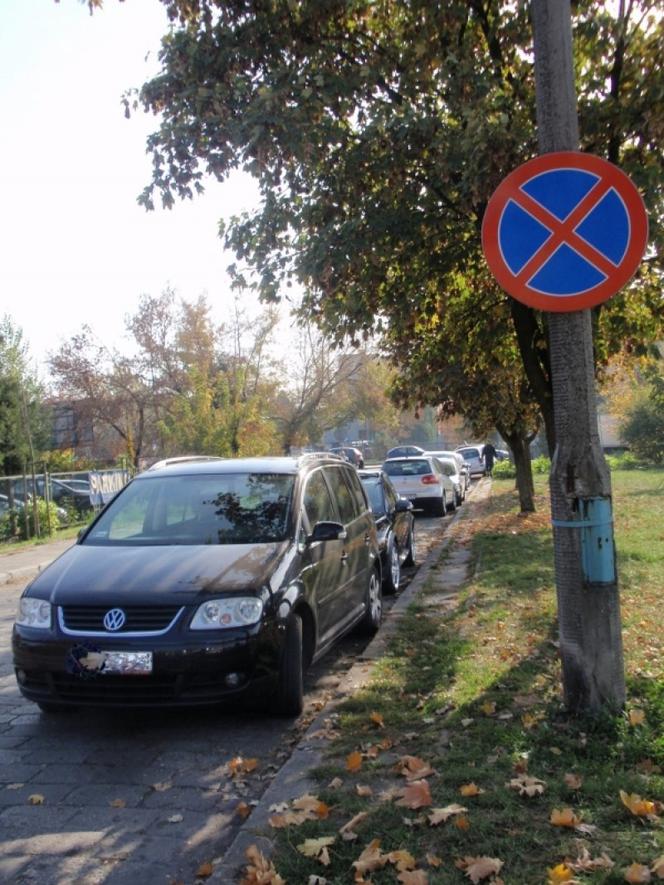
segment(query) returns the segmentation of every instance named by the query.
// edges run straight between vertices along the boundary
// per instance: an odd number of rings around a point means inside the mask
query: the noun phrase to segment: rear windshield
[[[157,476],[133,482],[108,506],[90,533],[83,541],[83,545],[186,545],[241,544],[277,542],[287,538],[294,480],[292,475],[239,473],[215,475]]]
[[[390,476],[404,476],[423,475],[432,473],[432,468],[427,460],[414,459],[404,460],[388,461],[383,464],[384,471]]]
[[[459,452],[464,458],[480,458],[480,451],[476,448],[466,448],[464,449],[460,449]]]

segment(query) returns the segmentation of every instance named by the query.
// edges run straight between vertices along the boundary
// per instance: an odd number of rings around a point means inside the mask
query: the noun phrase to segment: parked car
[[[381,560],[384,592],[393,593],[399,589],[402,565],[410,566],[414,564],[414,521],[412,503],[399,495],[388,476],[381,468],[360,470],[359,474],[373,512],[376,523]]]
[[[343,446],[341,447],[334,447],[330,449],[330,452],[341,456],[358,468],[364,468],[364,458],[361,450],[350,446]]]
[[[386,452],[386,459],[400,457],[411,457],[425,454],[425,451],[420,447],[412,445],[395,446]]]
[[[444,471],[448,475],[452,482],[454,489],[454,502],[457,507],[461,506],[466,496],[466,474],[462,474],[457,459],[453,457],[437,457]]]
[[[438,450],[434,451],[430,451],[426,453],[439,459],[452,458],[456,461],[459,469],[458,471],[463,479],[463,499],[465,499],[467,491],[471,485],[470,464],[464,460],[463,456],[459,452],[451,450]]]
[[[381,567],[375,522],[356,470],[336,457],[309,454],[299,458],[224,459],[181,462],[142,473],[126,485],[89,526],[75,544],[36,577],[21,596],[12,639],[15,674],[21,693],[49,713],[71,706],[165,706],[217,703],[243,693],[267,691],[274,712],[295,716],[302,709],[303,671],[354,626],[374,634],[382,618]]]
[[[415,507],[424,508],[434,515],[443,516],[447,511],[456,509],[454,489],[450,476],[446,474],[440,462],[435,457],[423,455],[418,457],[387,459],[382,466],[399,494],[409,499]]]
[[[481,476],[485,475],[486,470],[483,459],[483,446],[478,445],[476,446],[463,446],[457,447],[456,451],[460,454],[469,465],[470,476]]]
[[[90,485],[88,480],[74,478],[70,479],[62,479],[51,477],[49,483],[49,492],[51,499],[61,508],[72,508],[80,515],[89,513],[92,509],[92,505],[90,501]],[[45,497],[45,485],[43,476],[38,476],[36,483],[37,494],[41,497]]]

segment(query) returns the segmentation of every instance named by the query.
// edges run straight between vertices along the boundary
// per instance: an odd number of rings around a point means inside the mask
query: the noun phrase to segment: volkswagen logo
[[[103,618],[103,624],[106,630],[115,632],[121,629],[124,625],[126,621],[126,616],[123,610],[115,608],[108,611]]]

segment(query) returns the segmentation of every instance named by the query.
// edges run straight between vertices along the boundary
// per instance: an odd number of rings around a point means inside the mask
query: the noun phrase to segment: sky
[[[150,179],[150,159],[145,152],[146,136],[157,127],[157,119],[139,112],[126,120],[120,98],[126,89],[139,86],[158,71],[159,38],[168,30],[165,10],[159,0],[109,0],[93,15],[77,0],[0,0],[0,316],[8,314],[22,330],[32,356],[44,377],[46,356],[87,323],[105,343],[123,349],[124,316],[135,311],[140,294],[159,295],[168,285],[189,302],[206,293],[216,322],[221,322],[233,297],[225,269],[234,256],[224,251],[217,235],[218,220],[252,207],[258,201],[256,184],[241,172],[225,183],[208,182],[204,196],[149,213],[137,204],[137,196]],[[259,310],[252,296],[247,296],[249,310]]]

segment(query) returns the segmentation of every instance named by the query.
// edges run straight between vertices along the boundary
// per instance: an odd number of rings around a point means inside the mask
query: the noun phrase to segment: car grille
[[[69,605],[61,607],[61,624],[68,631],[91,633],[106,633],[110,635],[120,635],[133,632],[150,633],[163,632],[169,627],[182,609],[178,606],[117,606],[124,612],[126,620],[123,626],[118,631],[107,631],[103,623],[104,616],[114,607],[110,605],[100,606],[78,606]]]

